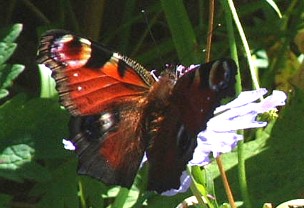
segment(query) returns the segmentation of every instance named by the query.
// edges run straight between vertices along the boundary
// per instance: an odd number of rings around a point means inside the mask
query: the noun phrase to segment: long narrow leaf
[[[272,0],[264,0],[273,8],[280,18],[282,18],[282,15],[278,7],[274,1]]]
[[[173,41],[177,51],[178,56],[182,64],[189,65],[193,63],[197,63],[200,62],[199,55],[195,53],[195,49],[197,46],[196,36],[195,35],[194,30],[191,24],[185,8],[182,0],[161,0],[162,7],[164,11],[171,33]]]
[[[8,35],[4,38],[3,39],[2,41],[6,43],[13,43],[19,36],[22,30],[23,26],[22,24],[16,24],[14,25],[10,28],[9,29]]]

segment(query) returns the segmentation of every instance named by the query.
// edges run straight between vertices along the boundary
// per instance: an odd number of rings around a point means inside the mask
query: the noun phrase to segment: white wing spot
[[[99,120],[100,122],[102,131],[106,131],[112,127],[114,125],[114,121],[113,114],[111,113],[105,112],[107,113],[105,113],[101,115]]]
[[[89,40],[82,38],[80,38],[79,41],[85,44],[90,45],[91,45],[91,42]]]

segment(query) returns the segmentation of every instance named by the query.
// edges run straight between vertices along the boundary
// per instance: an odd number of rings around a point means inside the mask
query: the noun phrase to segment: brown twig
[[[210,0],[209,3],[209,21],[207,37],[206,52],[206,62],[208,62],[210,61],[211,53],[211,46],[213,30],[214,20],[214,8],[215,10],[214,0]]]

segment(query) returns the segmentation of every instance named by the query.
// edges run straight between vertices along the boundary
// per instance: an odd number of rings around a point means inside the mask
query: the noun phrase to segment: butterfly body
[[[170,70],[166,70],[156,81],[146,69],[136,62],[118,53],[113,52],[104,46],[61,30],[46,32],[42,37],[38,55],[38,62],[47,66],[53,71],[52,75],[56,82],[62,105],[66,107],[72,115],[70,124],[71,140],[75,147],[79,160],[78,173],[92,176],[108,184],[113,184],[130,187],[133,182],[145,152],[148,160],[148,189],[160,193],[172,188],[178,188],[180,184],[179,179],[188,162],[192,157],[196,144],[196,135],[206,128],[207,121],[212,117],[214,109],[218,106],[221,98],[229,95],[233,96],[236,70],[235,63],[230,59],[223,59],[189,68],[184,75],[178,76]]]

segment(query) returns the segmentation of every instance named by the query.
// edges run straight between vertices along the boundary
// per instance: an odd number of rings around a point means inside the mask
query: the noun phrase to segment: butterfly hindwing
[[[99,114],[95,115],[77,117],[73,117],[70,123],[72,143],[74,144],[79,158],[78,173],[92,176],[103,181],[107,184],[118,184],[122,186],[130,188],[132,184],[138,169],[144,153],[146,145],[140,137],[141,133],[139,126],[140,111],[135,108],[140,106],[132,101],[127,101],[122,104],[117,105]]]

